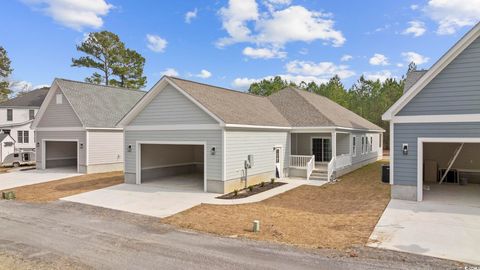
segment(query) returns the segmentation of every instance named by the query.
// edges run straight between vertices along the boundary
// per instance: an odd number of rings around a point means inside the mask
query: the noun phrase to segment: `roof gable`
[[[58,94],[62,95],[62,104],[56,104],[56,98],[46,99],[45,104],[45,108],[43,112],[41,117],[39,117],[37,126],[42,127],[82,127],[82,123],[77,115],[73,109],[68,99],[64,94],[60,88],[56,87],[57,88],[52,89],[53,96],[56,96]]]
[[[385,120],[390,120],[404,107],[421,91],[443,70],[461,53],[480,36],[480,23],[478,23],[466,34],[446,53],[411,87],[408,91],[383,114],[382,119]]]

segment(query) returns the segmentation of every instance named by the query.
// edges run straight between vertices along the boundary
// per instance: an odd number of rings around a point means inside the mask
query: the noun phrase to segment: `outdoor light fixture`
[[[402,148],[403,155],[408,155],[408,144],[404,144],[403,143]]]
[[[131,152],[132,150],[132,146],[130,143],[127,148],[128,148],[128,152]]]
[[[83,143],[80,143],[80,149],[83,149],[84,145]]]
[[[40,147],[40,143],[38,142],[36,142],[36,147],[39,148]]]
[[[215,147],[212,147],[210,153],[211,151],[211,155],[215,155],[216,149]]]

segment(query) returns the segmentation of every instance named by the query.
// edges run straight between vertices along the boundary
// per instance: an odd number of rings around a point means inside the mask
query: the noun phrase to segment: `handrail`
[[[327,178],[328,182],[332,181],[333,179],[332,180],[333,173],[335,169],[336,159],[336,157],[332,157],[331,161],[328,163],[327,170]]]
[[[307,180],[311,179],[310,178],[310,176],[315,168],[315,157],[313,154],[307,164]]]

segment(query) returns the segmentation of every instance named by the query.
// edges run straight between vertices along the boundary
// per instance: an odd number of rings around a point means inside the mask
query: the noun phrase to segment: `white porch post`
[[[337,142],[336,144],[337,139],[337,135],[336,131],[332,131],[331,135],[332,137],[332,159],[335,158],[336,158],[337,154],[336,156],[337,148],[336,150]]]

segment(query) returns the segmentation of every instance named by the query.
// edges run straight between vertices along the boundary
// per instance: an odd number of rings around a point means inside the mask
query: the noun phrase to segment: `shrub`
[[[265,183],[266,182],[261,182],[260,186],[263,187],[264,187]]]
[[[237,196],[238,195],[238,191],[236,188],[233,192],[234,196]]]
[[[275,181],[275,178],[271,178],[270,183],[273,185]]]
[[[254,188],[254,186],[252,185],[248,187],[249,191],[252,192]]]

